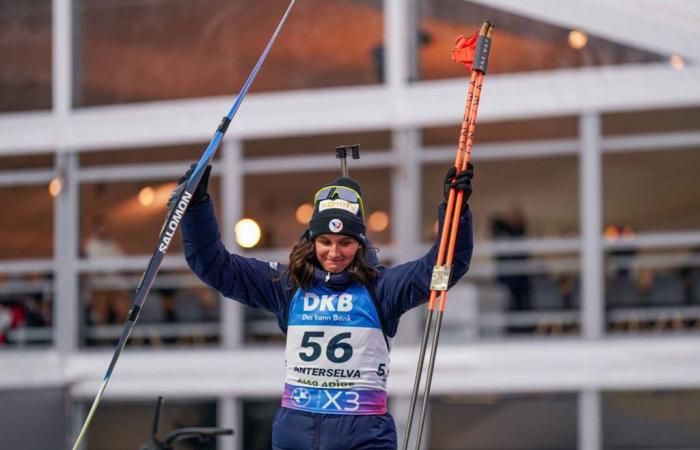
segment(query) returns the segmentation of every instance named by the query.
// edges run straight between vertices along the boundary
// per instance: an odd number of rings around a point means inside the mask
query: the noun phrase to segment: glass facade
[[[606,392],[603,396],[603,441],[605,448],[696,448],[700,442],[700,431],[696,425],[700,419],[700,390],[669,390],[667,391],[650,391]]]
[[[37,0],[25,1],[3,0],[0,3],[0,113],[8,112],[50,109],[52,104],[52,63],[51,59],[52,39],[51,0]]]
[[[36,258],[50,258],[53,254],[54,233],[53,228],[53,201],[47,184],[35,186],[0,186],[0,194],[3,198],[10,199],[13,206],[12,213],[7,215],[5,220],[0,221],[0,240],[4,243],[0,251],[0,259],[5,260]]]
[[[79,0],[77,4],[78,37],[76,41],[77,75],[74,106],[88,106],[224,95],[232,95],[240,89],[254,66],[288,3],[283,0],[261,2],[253,0],[230,2],[219,0],[164,2],[135,2],[119,0]],[[380,67],[375,54],[382,41],[382,10],[380,1],[349,2],[340,0],[314,0],[302,2],[296,7],[251,90],[257,92],[374,84],[379,82]]]
[[[576,448],[576,417],[577,411],[576,396],[572,394],[541,394],[511,395],[483,394],[466,396],[440,396],[431,401],[431,424],[429,448],[450,450],[465,449],[569,449]]]

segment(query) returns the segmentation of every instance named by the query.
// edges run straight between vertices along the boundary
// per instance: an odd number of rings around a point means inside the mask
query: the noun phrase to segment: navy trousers
[[[344,415],[311,413],[281,407],[276,414],[273,422],[272,444],[273,450],[396,450],[397,446],[396,430],[393,418],[390,414],[378,415]]]

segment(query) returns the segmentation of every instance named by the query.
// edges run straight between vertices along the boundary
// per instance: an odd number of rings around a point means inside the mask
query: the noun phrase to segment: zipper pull
[[[331,275],[330,271],[329,273],[328,271],[327,274],[325,278],[325,282],[329,282]]]

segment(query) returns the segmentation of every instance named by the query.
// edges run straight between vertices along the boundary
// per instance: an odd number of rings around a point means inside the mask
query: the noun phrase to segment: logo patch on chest
[[[352,302],[353,298],[351,294],[329,295],[322,295],[320,296],[310,292],[304,294],[303,305],[303,311],[319,311],[342,312],[348,312],[352,310],[353,306]]]

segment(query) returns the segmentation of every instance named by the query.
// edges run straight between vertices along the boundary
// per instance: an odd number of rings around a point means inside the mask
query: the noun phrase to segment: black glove
[[[449,191],[451,187],[458,191],[463,191],[463,208],[465,208],[472,193],[472,181],[474,174],[474,165],[470,161],[468,164],[467,170],[457,173],[456,168],[453,166],[449,169],[445,177],[444,184],[444,196],[447,201],[449,195]]]
[[[198,185],[189,203],[189,206],[195,206],[204,203],[209,200],[208,187],[208,182],[212,166],[208,165],[205,169]],[[169,209],[173,205],[180,193],[182,191],[197,165],[196,163],[193,163],[187,171],[178,181],[178,187],[174,190],[168,203]]]

